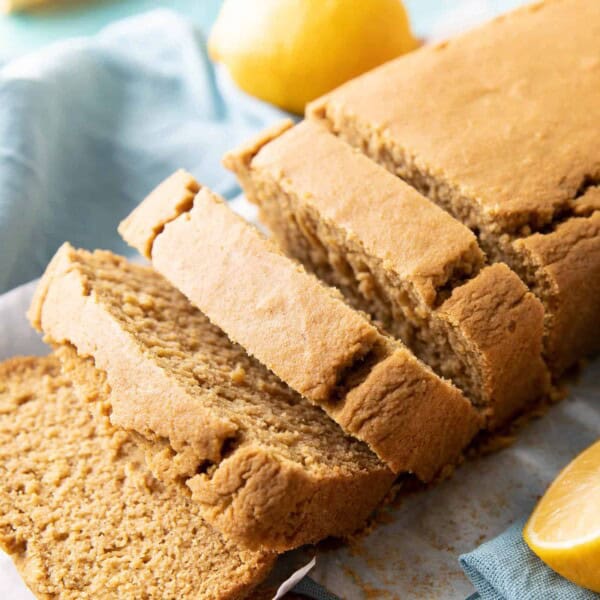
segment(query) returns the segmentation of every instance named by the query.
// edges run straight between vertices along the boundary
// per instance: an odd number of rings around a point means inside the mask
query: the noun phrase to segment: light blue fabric
[[[116,232],[117,223],[162,179],[181,166],[189,170],[202,182],[229,198],[238,192],[234,178],[219,165],[222,154],[284,115],[281,111],[238,92],[228,80],[216,73],[206,54],[204,38],[189,22],[172,12],[162,9],[112,24],[96,36],[59,43],[0,67],[0,293],[40,275],[52,254],[65,239],[78,246],[107,248],[120,252],[128,251]]]
[[[219,10],[223,0],[81,0],[76,2],[68,1],[50,2],[46,5],[38,5],[34,10],[0,15],[0,61],[18,56],[59,40],[79,36],[89,36],[98,33],[101,29],[114,21],[155,9],[162,5],[185,15],[207,33]]]
[[[461,566],[479,593],[468,599],[478,598],[485,600],[600,600],[600,595],[584,589],[568,581],[550,569],[527,547],[522,537],[524,521],[517,523],[502,534],[471,552],[460,557]]]

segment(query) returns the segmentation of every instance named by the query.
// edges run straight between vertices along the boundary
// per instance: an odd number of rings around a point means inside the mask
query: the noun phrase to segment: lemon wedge
[[[295,113],[302,113],[307,102],[329,91],[344,82],[384,62],[413,49],[418,45],[411,32],[406,12],[401,0],[225,0],[209,39],[209,51],[212,59],[224,63],[236,83],[248,93]]]
[[[525,542],[537,556],[563,577],[583,587],[600,593],[600,440],[586,450],[571,462],[556,478],[538,504],[526,525],[524,531]]]

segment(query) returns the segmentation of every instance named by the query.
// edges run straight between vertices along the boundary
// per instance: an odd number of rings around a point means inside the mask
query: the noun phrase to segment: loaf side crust
[[[565,372],[575,359],[600,352],[600,210],[587,217],[572,218],[561,224],[553,232],[546,234],[536,234],[512,242],[516,252],[522,259],[523,277],[529,280],[532,287],[547,306],[546,348],[551,367],[555,373]]]
[[[349,391],[343,403],[330,403],[325,406],[326,411],[347,431],[358,438],[368,442],[375,452],[384,459],[393,471],[398,473],[407,472],[416,474],[420,480],[430,482],[446,468],[455,465],[460,459],[463,451],[484,425],[484,418],[470,403],[457,388],[428,369],[405,347],[400,347],[384,360],[376,364],[364,382]]]
[[[150,258],[152,245],[155,238],[162,230],[167,223],[175,218],[182,212],[189,209],[195,196],[200,191],[200,186],[190,174],[183,170],[178,170],[168,178],[147,197],[144,205],[139,205],[135,211],[119,224],[119,233],[131,243],[145,258]],[[168,203],[163,202],[166,196],[172,201]]]
[[[488,427],[493,429],[504,425],[534,402],[548,395],[550,391],[550,376],[543,358],[544,313],[542,304],[506,265],[497,263],[483,269],[478,276],[455,289],[449,299],[444,302],[437,311],[438,318],[451,330],[457,331],[456,351],[460,352],[464,344],[464,352],[477,351],[477,360],[482,366],[483,397],[488,399],[489,406]]]

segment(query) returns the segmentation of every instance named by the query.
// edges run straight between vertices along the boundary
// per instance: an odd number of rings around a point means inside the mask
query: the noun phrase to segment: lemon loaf
[[[540,298],[546,310],[545,354],[555,374],[559,374],[577,359],[600,349],[600,216],[597,202],[588,201],[597,194],[600,178],[599,130],[600,116],[600,3],[596,0],[551,0],[517,10],[455,39],[424,48],[367,73],[310,104],[307,116],[321,121],[333,131],[427,195],[477,233],[482,246],[493,260],[507,262]]]
[[[273,232],[283,249],[330,284],[339,288],[354,306],[371,314],[385,329],[401,339],[439,374],[454,381],[486,416],[490,428],[503,423],[526,405],[547,391],[549,377],[542,357],[543,307],[514,272],[501,263],[480,270],[485,259],[472,232],[414,189],[313,122],[306,121],[288,130],[283,126],[226,155],[225,164],[237,173],[248,198],[259,206],[261,218]]]
[[[154,267],[167,278],[234,341],[242,346],[300,394],[322,407],[348,433],[367,443],[395,473],[410,472],[427,481],[446,465],[455,461],[480,425],[480,415],[458,389],[436,375],[404,346],[379,332],[364,315],[348,306],[337,291],[327,287],[280,251],[274,243],[237,215],[220,199],[205,188],[200,188],[189,174],[179,171],[162,184],[120,225],[120,232],[127,241],[151,257]]]
[[[215,327],[170,284],[150,267],[131,264],[121,257],[102,251],[91,253],[64,245],[56,254],[42,278],[30,309],[30,319],[55,347],[69,346],[105,377],[112,424],[134,433],[146,450],[151,471],[162,481],[178,483],[199,504],[203,517],[218,530],[246,547],[281,551],[331,535],[343,536],[361,525],[389,489],[394,476],[365,445],[347,436],[323,412],[289,389]],[[97,386],[85,384],[91,377],[73,377],[85,396],[93,399]]]
[[[51,356],[42,358],[14,358],[0,365],[0,547],[9,553],[28,586],[40,598],[79,599],[83,598],[212,599],[243,598],[267,575],[275,557],[272,553],[243,550],[210,527],[202,517],[200,507],[174,486],[165,486],[152,476],[145,467],[143,454],[127,433],[112,426],[107,416],[98,410],[93,418],[89,409],[74,393],[69,379],[61,374],[59,359]]]

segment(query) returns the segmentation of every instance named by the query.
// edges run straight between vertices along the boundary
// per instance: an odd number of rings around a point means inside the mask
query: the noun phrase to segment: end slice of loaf
[[[507,265],[498,264],[482,269],[483,255],[472,232],[427,198],[314,122],[306,121],[290,129],[268,133],[226,156],[224,163],[238,175],[248,199],[259,206],[261,216],[287,254],[293,256],[330,285],[338,287],[354,306],[372,315],[388,331],[403,341],[439,374],[452,380],[487,415],[490,428],[502,424],[525,406],[548,391],[549,377],[542,356],[543,306]]]
[[[493,260],[507,262],[542,300],[546,313],[545,357],[557,376],[581,357],[600,350],[600,222],[595,208],[585,201],[590,190],[600,190],[599,134],[600,104],[598,97],[600,86],[600,3],[596,0],[554,0],[529,5],[451,40],[423,48],[388,63],[336,89],[307,107],[307,116],[325,123],[331,130],[418,189],[478,233],[482,247]],[[544,48],[544,60],[540,60],[539,48]]]
[[[71,599],[89,598],[208,599],[212,600],[242,598],[265,577],[274,560],[273,554],[243,550],[210,527],[202,517],[200,507],[174,486],[166,486],[150,475],[145,466],[143,454],[127,433],[112,426],[107,416],[98,413],[93,417],[88,408],[74,393],[70,380],[60,373],[60,362],[55,356],[42,358],[16,358],[0,364],[0,547],[10,554],[25,581],[37,597]]]
[[[412,472],[428,481],[446,465],[454,462],[481,425],[481,417],[457,388],[436,375],[404,346],[379,333],[366,317],[348,306],[337,291],[326,287],[278,249],[275,244],[230,210],[227,204],[203,187],[188,210],[179,210],[181,197],[195,187],[178,172],[139,206],[120,228],[123,237],[143,251],[152,239],[150,255],[154,267],[176,286],[218,326],[295,390],[322,407],[350,434],[367,443],[394,472]],[[156,235],[156,222],[169,212],[179,214]],[[157,194],[164,192],[159,214],[153,219]],[[173,181],[180,182],[180,192],[174,194]],[[144,228],[148,236],[138,235]]]
[[[149,464],[158,478],[186,485],[208,522],[246,547],[282,551],[332,535],[345,536],[361,525],[388,490],[394,475],[361,443],[349,437],[321,411],[288,388],[214,326],[186,298],[151,268],[128,263],[124,258],[102,251],[91,253],[64,245],[57,253],[43,277],[30,310],[30,318],[54,346],[74,347],[78,356],[105,377],[112,423],[137,435],[149,453]],[[85,384],[89,377],[74,377],[87,397],[93,398],[97,387]],[[81,364],[70,371],[81,372]]]

